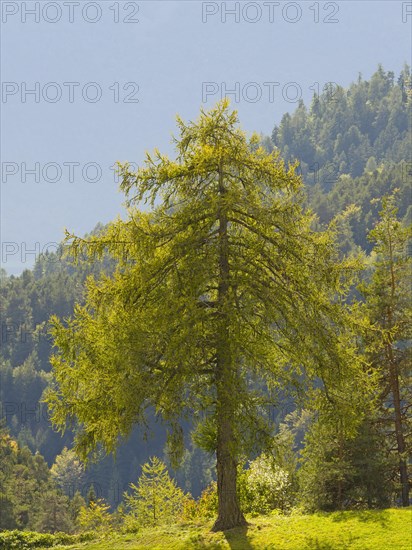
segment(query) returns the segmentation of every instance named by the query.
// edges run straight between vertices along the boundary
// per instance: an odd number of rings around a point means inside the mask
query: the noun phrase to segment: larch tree
[[[76,257],[94,258],[107,254],[118,262],[115,274],[87,281],[84,305],[77,305],[71,320],[51,319],[56,352],[52,359],[55,384],[46,397],[54,424],[63,430],[66,425],[76,426],[76,449],[85,457],[101,443],[108,452],[115,450],[119,438],[126,437],[134,425],[147,422],[147,411],[154,411],[170,428],[170,446],[177,461],[182,447],[181,419],[191,419],[197,443],[217,455],[218,516],[213,530],[222,530],[246,524],[237,495],[237,462],[252,445],[261,445],[272,432],[265,408],[277,391],[293,381],[300,385],[304,376],[320,378],[334,396],[349,379],[362,386],[355,339],[347,329],[348,313],[343,303],[356,267],[352,261],[338,259],[333,230],[314,232],[314,216],[302,210],[303,188],[294,166],[286,167],[276,152],[268,153],[260,144],[259,136],[248,138],[238,126],[237,115],[224,100],[189,124],[178,118],[179,137],[175,139],[176,159],[172,160],[156,150],[135,173],[126,164],[120,166],[122,178],[121,188],[127,196],[127,220],[115,220],[99,234],[84,240],[67,232],[68,249]],[[353,418],[356,409],[346,406]]]
[[[148,462],[142,466],[142,472],[137,484],[129,484],[132,490],[132,494],[124,493],[125,502],[131,513],[128,518],[131,524],[142,526],[153,526],[173,521],[182,514],[184,504],[186,497],[183,491],[179,488],[174,480],[170,478],[166,465],[156,457],[151,457]]]
[[[371,325],[367,339],[369,360],[380,376],[380,420],[389,442],[389,451],[396,453],[398,466],[397,479],[402,506],[409,506],[410,479],[408,470],[412,449],[412,383],[411,372],[412,296],[411,292],[412,256],[408,250],[412,237],[412,226],[405,226],[398,220],[395,195],[383,197],[379,221],[369,235],[369,239],[374,242],[373,257],[373,271],[371,279],[360,287],[366,299],[366,308]]]

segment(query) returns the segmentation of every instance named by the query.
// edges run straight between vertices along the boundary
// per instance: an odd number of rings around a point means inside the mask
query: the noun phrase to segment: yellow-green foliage
[[[79,511],[78,520],[79,525],[83,531],[98,531],[100,532],[109,530],[111,526],[111,516],[109,511],[110,507],[103,499],[99,499],[96,501],[91,501],[88,506],[82,506]]]
[[[235,550],[409,550],[412,546],[412,509],[389,509],[378,511],[338,512],[329,514],[301,515],[278,515],[249,518],[250,525],[246,528],[240,528],[215,534],[210,531],[211,523],[193,524],[173,524],[153,529],[145,529],[136,534],[118,535],[105,541],[80,544],[70,547],[74,550],[137,550],[141,549],[164,550],[228,549]]]
[[[174,521],[181,515],[186,498],[183,492],[170,477],[165,464],[158,457],[152,457],[149,462],[143,465],[142,473],[137,485],[131,483],[132,495],[125,493],[125,500],[130,512],[125,518],[125,523],[126,529],[134,530],[139,527],[146,526],[155,526],[164,523]]]
[[[211,452],[217,449],[220,403],[233,423],[233,454],[266,441],[272,422],[266,412],[267,395],[248,386],[251,377],[273,393],[301,378],[303,366],[309,380],[321,377],[349,428],[359,421],[363,395],[369,386],[363,363],[356,354],[357,335],[347,327],[351,317],[344,300],[361,263],[355,260],[338,258],[336,222],[326,231],[314,231],[315,216],[305,211],[303,185],[294,165],[286,166],[276,152],[268,153],[255,135],[249,139],[239,127],[237,114],[225,99],[209,112],[202,111],[198,121],[186,123],[179,119],[175,161],[158,152],[147,154],[144,165],[133,173],[128,165],[121,166],[122,188],[128,199],[127,219],[111,222],[102,232],[85,239],[67,233],[68,254],[91,261],[108,254],[117,265],[114,275],[87,279],[84,304],[75,306],[73,317],[64,322],[52,316],[51,329],[56,352],[51,358],[55,385],[48,389],[45,400],[50,405],[52,422],[62,431],[73,421],[83,427],[76,432],[75,447],[84,458],[101,443],[107,452],[114,451],[120,438],[130,434],[135,424],[145,424],[149,404],[170,425],[174,450],[182,449],[178,420],[190,412],[197,425],[196,443]],[[149,211],[140,209],[143,202],[153,206]],[[225,257],[226,272],[222,274],[223,250]],[[222,284],[227,295],[222,297]]]
[[[239,493],[242,509],[246,512],[256,514],[265,514],[276,509],[284,511],[290,507],[292,502],[292,485],[288,472],[278,466],[270,455],[264,453],[249,463],[249,468],[241,472],[238,478]]]
[[[185,502],[182,516],[184,520],[190,521],[193,520],[201,520],[213,518],[216,515],[218,507],[217,484],[214,480],[209,486],[205,488],[197,501],[193,499],[189,499]]]
[[[77,535],[71,535],[66,533],[60,532],[52,534],[18,530],[2,530],[0,533],[0,550],[18,549],[19,550],[27,550],[34,548],[66,547],[75,543],[79,543],[92,540],[97,536],[93,533],[84,533]]]

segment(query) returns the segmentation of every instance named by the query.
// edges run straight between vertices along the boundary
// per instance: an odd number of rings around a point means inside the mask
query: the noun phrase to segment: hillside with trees
[[[405,66],[397,79],[392,71],[385,72],[381,65],[368,82],[360,76],[347,90],[334,83],[327,84],[320,95],[315,94],[309,107],[306,107],[302,100],[293,114],[286,113],[272,132],[271,141],[280,150],[285,161],[299,160],[300,168],[306,183],[310,186],[319,183],[323,191],[330,191],[342,174],[356,178],[375,170],[380,166],[409,160],[410,150],[411,81],[410,66]]]

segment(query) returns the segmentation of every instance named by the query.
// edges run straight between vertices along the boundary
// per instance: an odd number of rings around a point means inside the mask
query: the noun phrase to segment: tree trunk
[[[213,531],[225,530],[240,526],[248,524],[241,510],[237,494],[237,465],[235,457],[235,439],[231,420],[225,416],[222,410],[218,417],[217,450],[217,479],[218,501],[218,517],[213,526]]]
[[[401,488],[401,499],[403,507],[409,507],[409,486],[407,462],[404,456],[406,450],[405,439],[403,431],[403,427],[399,381],[399,372],[393,352],[392,342],[392,338],[390,335],[386,344],[386,351],[389,364],[389,369],[390,383],[393,397],[395,417],[395,429],[397,444],[397,449],[399,457],[399,468]],[[394,302],[396,286],[394,266],[393,251],[392,241],[390,233],[388,231],[389,239],[390,268],[391,282],[391,304],[388,309],[388,324],[391,329],[393,326],[393,313],[392,309]]]
[[[230,285],[229,249],[228,232],[228,222],[224,202],[226,191],[223,180],[222,167],[219,168],[219,193],[221,200],[218,214],[219,226],[219,267],[218,300],[217,306],[219,319],[217,326],[216,357],[217,427],[217,480],[218,502],[218,517],[212,529],[216,531],[225,530],[240,526],[246,525],[247,523],[241,511],[237,494],[237,444],[234,426],[236,403],[236,372],[230,347],[230,337],[228,313],[228,305]]]
[[[395,422],[395,431],[397,443],[397,450],[399,457],[399,468],[401,488],[401,499],[403,507],[409,507],[409,486],[407,462],[404,457],[404,454],[406,450],[405,440],[403,432],[402,417],[399,383],[399,379],[393,355],[391,343],[388,343],[387,352],[389,357],[390,371],[390,381],[394,404]]]
[[[343,466],[343,447],[344,443],[343,436],[343,429],[342,420],[339,420],[338,425],[338,454],[339,462],[342,469]],[[343,511],[343,481],[341,471],[338,475],[337,489],[337,493],[338,509]]]

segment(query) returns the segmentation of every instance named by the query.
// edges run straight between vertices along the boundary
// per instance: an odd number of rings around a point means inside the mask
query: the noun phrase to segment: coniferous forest
[[[76,544],[117,531],[132,534],[161,525],[207,521],[214,532],[245,526],[251,517],[335,512],[340,514],[410,507],[412,466],[411,277],[411,171],[411,71],[407,65],[398,75],[379,66],[369,81],[360,76],[346,89],[335,84],[283,116],[270,135],[246,135],[232,105],[224,99],[191,122],[177,118],[174,160],[155,150],[135,173],[127,163],[118,167],[127,209],[126,218],[92,228],[87,235],[66,234],[58,251],[37,257],[34,267],[17,276],[1,272],[0,439],[0,533],[14,532],[0,541],[0,548]],[[37,532],[25,540],[17,532]],[[411,536],[404,530],[405,549]]]

